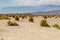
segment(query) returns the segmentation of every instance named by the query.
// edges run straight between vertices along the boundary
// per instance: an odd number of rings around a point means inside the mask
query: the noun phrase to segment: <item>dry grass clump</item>
[[[8,23],[8,26],[19,26],[16,22],[8,21],[7,25]]]
[[[41,26],[50,27],[47,22],[46,20],[42,20],[40,24]]]
[[[19,21],[19,16],[15,16],[15,20],[18,21]]]
[[[0,19],[6,19],[10,20],[10,18],[6,16],[2,16],[1,18],[0,16]]]
[[[51,25],[55,28],[60,29],[60,26],[57,24]]]
[[[34,21],[33,17],[29,17],[29,22],[34,22]]]

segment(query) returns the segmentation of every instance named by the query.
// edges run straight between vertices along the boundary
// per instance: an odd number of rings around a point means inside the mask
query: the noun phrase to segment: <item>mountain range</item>
[[[40,5],[38,6],[14,6],[4,7],[4,8],[0,10],[0,13],[39,13],[37,14],[44,13],[60,13],[60,5]]]

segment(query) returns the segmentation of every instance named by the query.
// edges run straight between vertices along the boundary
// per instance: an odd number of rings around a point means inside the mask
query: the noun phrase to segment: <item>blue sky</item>
[[[16,6],[17,6],[17,9],[18,7],[23,6],[25,7],[25,6],[28,6],[28,10],[30,10],[29,8],[29,5],[30,7],[33,7],[33,8],[31,8],[31,10],[34,10],[34,11],[37,10],[37,11],[40,10],[40,8],[43,8],[40,5],[43,5],[45,9],[45,6],[44,5],[47,5],[47,4],[60,5],[60,0],[0,0],[0,13],[1,11],[5,13],[5,11],[9,12],[7,10],[9,10],[10,11],[10,9],[7,9],[7,8],[9,8],[9,7],[14,7],[12,8],[12,11],[13,11],[13,8]],[[26,10],[26,9],[22,9],[22,10]],[[6,10],[3,9],[6,8]],[[34,8],[34,7],[36,7]],[[38,7],[40,7],[38,8]],[[35,8],[37,8],[35,9]],[[54,6],[55,7],[55,6]],[[16,9],[16,8],[15,8]],[[33,9],[34,8],[34,9]],[[48,9],[47,9],[48,10]],[[17,10],[16,11],[17,11]],[[21,10],[20,10],[21,11]],[[23,12],[23,11],[22,11]],[[27,11],[26,11],[27,12]]]
[[[44,4],[59,4],[60,6],[60,0],[0,0],[0,9],[6,6],[36,6]]]

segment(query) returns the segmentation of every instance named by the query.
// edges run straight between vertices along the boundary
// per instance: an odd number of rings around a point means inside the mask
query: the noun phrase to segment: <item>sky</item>
[[[6,6],[37,6],[47,4],[59,4],[60,6],[60,0],[0,0],[0,9]]]

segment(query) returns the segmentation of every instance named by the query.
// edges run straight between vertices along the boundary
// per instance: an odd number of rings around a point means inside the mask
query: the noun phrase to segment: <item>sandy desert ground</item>
[[[7,23],[9,20],[0,20],[0,40],[60,40],[60,30],[53,27],[51,26],[56,23],[57,25],[58,23],[60,27],[60,18],[56,18],[54,17],[48,18],[46,19],[48,23],[51,27],[44,27],[40,26],[40,21],[44,19],[42,16],[37,16],[39,17],[34,17],[34,22],[29,22],[27,17],[27,20],[26,18],[24,19],[20,18],[20,20],[19,21],[13,20],[15,19],[11,17],[11,21],[15,21],[18,25],[19,23],[19,26],[8,26]]]

